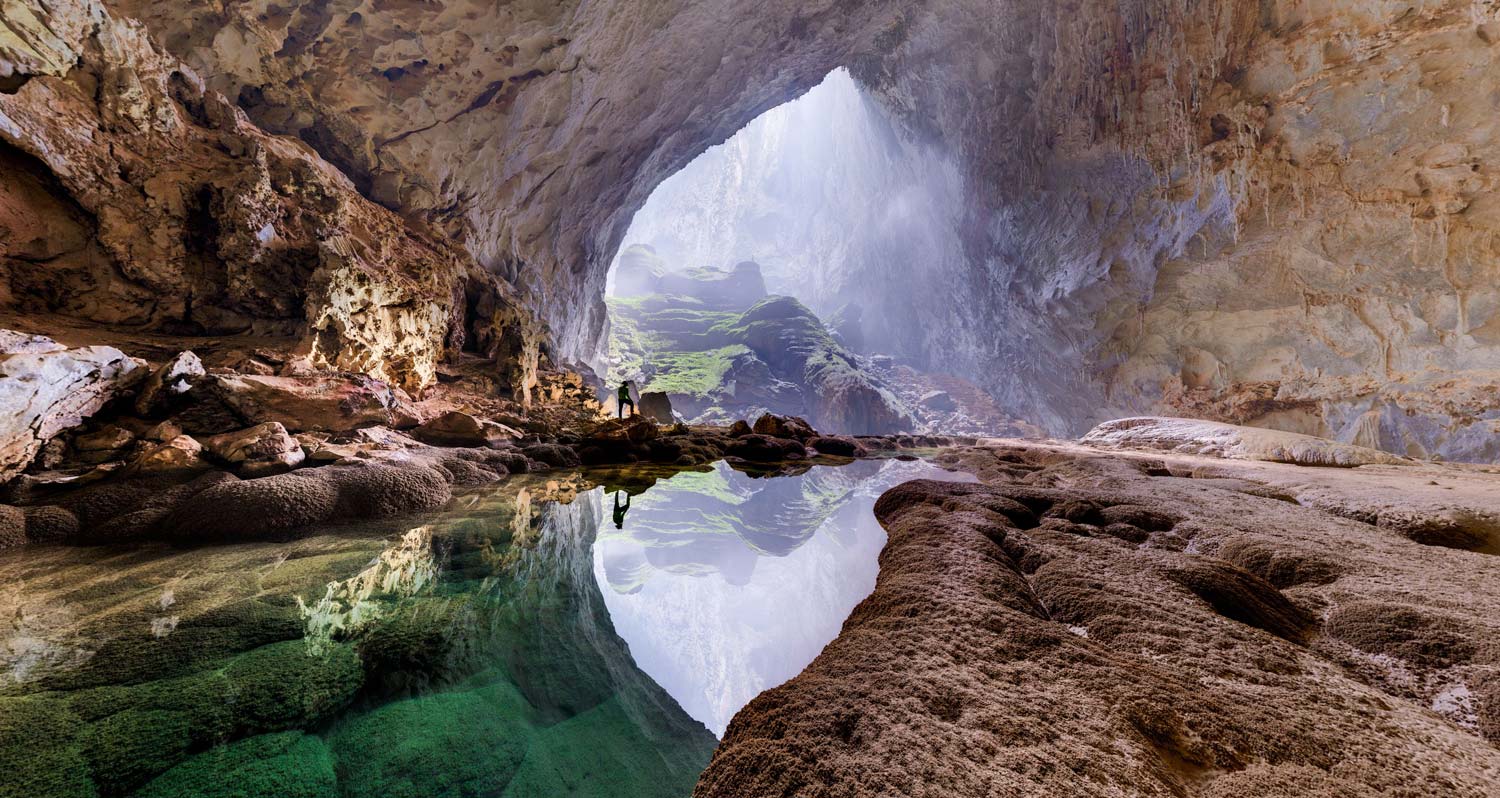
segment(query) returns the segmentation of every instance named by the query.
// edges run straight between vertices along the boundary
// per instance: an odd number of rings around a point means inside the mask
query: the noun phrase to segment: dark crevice
[[[12,75],[0,76],[0,93],[7,94],[15,94],[33,77],[28,74],[10,74]]]

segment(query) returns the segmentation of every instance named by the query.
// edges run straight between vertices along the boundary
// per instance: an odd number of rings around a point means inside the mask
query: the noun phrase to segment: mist
[[[711,148],[659,186],[633,218],[620,253],[635,245],[651,246],[668,270],[704,267],[727,269],[746,259],[760,264],[768,292],[796,297],[825,319],[855,315],[863,320],[849,345],[862,351],[888,353],[925,367],[935,351],[951,348],[960,322],[951,310],[964,268],[957,227],[962,211],[962,182],[956,168],[934,148],[898,134],[877,101],[867,96],[848,71],[840,67],[804,95],[761,115],[724,143]],[[610,272],[609,291],[613,296],[618,254]]]

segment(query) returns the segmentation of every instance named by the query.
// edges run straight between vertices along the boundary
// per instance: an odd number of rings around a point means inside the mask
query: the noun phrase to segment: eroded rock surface
[[[1237,459],[1264,460],[1310,466],[1353,466],[1402,463],[1405,459],[1377,450],[1279,430],[1247,427],[1202,420],[1177,418],[1137,417],[1110,421],[1099,425],[1081,438],[1081,443],[1102,448],[1118,448],[1167,451]]]
[[[427,6],[289,3],[268,14],[252,3],[190,9],[160,0],[117,0],[112,9],[143,21],[170,50],[267,130],[299,137],[345,173],[359,192],[462,241],[482,265],[533,286],[563,361],[586,361],[605,321],[596,299],[628,218],[662,179],[760,113],[844,66],[900,146],[919,152],[921,173],[942,178],[941,211],[931,224],[948,229],[919,270],[900,259],[832,263],[810,283],[867,286],[865,327],[874,313],[925,365],[982,383],[1010,410],[1056,434],[1078,435],[1103,419],[1143,413],[1197,415],[1315,434],[1407,455],[1494,460],[1495,325],[1493,180],[1496,8],[1455,0],[1420,5],[1152,0],[1057,5],[1034,0],[842,3],[775,2],[729,7],[679,2],[536,3]],[[64,50],[31,47],[17,59],[28,76],[71,61]],[[88,237],[71,225],[43,250],[74,253]],[[823,251],[843,247],[836,226]],[[880,203],[869,224],[893,209]]]
[[[702,796],[919,794],[926,789],[952,795],[1389,795],[1484,796],[1500,790],[1500,752],[1489,726],[1491,685],[1500,671],[1500,629],[1486,609],[1496,598],[1494,554],[1424,545],[1392,529],[1330,512],[1334,495],[1351,507],[1382,486],[1364,469],[1313,469],[1278,463],[1241,463],[1180,454],[1101,453],[1077,446],[1009,443],[950,452],[939,460],[975,471],[983,484],[909,482],[883,495],[875,510],[890,534],[875,592],[854,610],[840,635],[800,676],[756,698],[735,717],[695,793]],[[1480,515],[1495,510],[1496,476],[1455,467],[1374,466],[1383,475],[1464,477],[1484,483],[1488,491],[1449,492],[1449,503]],[[1325,496],[1329,509],[1297,506],[1293,486]]]
[[[0,330],[0,484],[30,465],[45,444],[62,431],[77,426],[146,375],[142,363],[111,347],[89,347],[70,349],[47,338]]]

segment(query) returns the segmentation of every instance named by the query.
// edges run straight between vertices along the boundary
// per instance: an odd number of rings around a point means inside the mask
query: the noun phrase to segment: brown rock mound
[[[1494,600],[1475,555],[1419,546],[1383,530],[1271,499],[1173,477],[1156,479],[1075,453],[979,451],[970,461],[1010,462],[1014,468],[990,467],[991,484],[905,483],[881,496],[875,511],[890,534],[875,591],[853,611],[840,634],[800,676],[756,698],[735,717],[695,792],[696,796],[1118,796],[1360,795],[1489,796],[1500,792],[1500,751],[1477,737],[1471,721],[1434,715],[1426,696],[1414,701],[1339,668],[1317,638],[1314,606],[1335,604],[1327,632],[1393,656],[1474,662],[1465,644],[1495,637],[1494,624],[1424,608],[1424,622],[1350,599],[1373,584],[1426,584],[1426,602],[1451,602],[1478,589]],[[1423,637],[1440,615],[1456,622]],[[1133,541],[1108,531],[1134,529]]]

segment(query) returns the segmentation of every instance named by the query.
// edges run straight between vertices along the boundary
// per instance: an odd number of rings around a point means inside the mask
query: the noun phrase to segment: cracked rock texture
[[[70,349],[46,338],[0,330],[0,483],[12,478],[33,461],[43,446],[58,433],[78,425],[146,375],[143,363],[109,346],[95,346]]]

